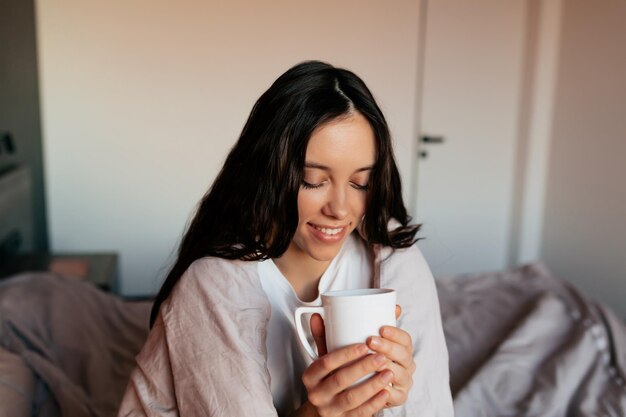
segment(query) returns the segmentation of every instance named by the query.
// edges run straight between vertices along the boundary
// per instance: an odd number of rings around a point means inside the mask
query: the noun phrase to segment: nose
[[[341,187],[333,187],[329,193],[328,199],[323,209],[323,213],[327,216],[340,220],[346,218],[348,214],[348,206],[347,195],[346,190]]]

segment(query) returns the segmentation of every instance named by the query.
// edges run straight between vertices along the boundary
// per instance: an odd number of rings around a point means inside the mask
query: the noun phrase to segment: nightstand
[[[37,253],[15,255],[3,259],[0,266],[0,279],[22,272],[45,271],[58,272],[61,268],[80,272],[75,274],[76,279],[82,279],[92,283],[103,290],[118,293],[119,288],[118,277],[118,255],[114,253],[65,253],[59,254]]]

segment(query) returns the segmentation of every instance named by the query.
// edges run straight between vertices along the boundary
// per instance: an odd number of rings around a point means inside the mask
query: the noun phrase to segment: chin
[[[339,251],[335,251],[331,253],[326,252],[322,254],[323,253],[309,253],[309,256],[317,261],[322,262],[328,262],[333,260],[335,256],[339,253]]]
[[[322,262],[326,262],[330,261],[335,258],[340,251],[344,241],[340,241],[335,247],[315,248],[310,248],[306,251],[310,257],[318,261]]]

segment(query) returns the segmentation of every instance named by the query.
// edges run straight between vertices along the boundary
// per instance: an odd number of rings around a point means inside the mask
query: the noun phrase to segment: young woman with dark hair
[[[312,60],[295,66],[279,77],[255,104],[240,137],[200,205],[180,245],[178,257],[155,300],[150,321],[152,328],[132,376],[119,415],[327,416],[370,415],[452,416],[447,357],[436,291],[430,271],[415,244],[418,225],[412,225],[402,200],[401,181],[394,159],[387,122],[367,87],[355,73]],[[326,353],[323,321],[314,314],[310,326],[321,357],[312,362],[298,343],[293,314],[296,306],[321,304],[319,294],[330,290],[376,287],[396,288],[400,305],[398,327],[384,327],[379,337],[371,337],[367,342]],[[378,375],[358,385],[352,383],[373,372]]]

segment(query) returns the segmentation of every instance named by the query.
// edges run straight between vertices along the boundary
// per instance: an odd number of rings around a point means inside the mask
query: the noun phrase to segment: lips
[[[322,227],[316,226],[312,226],[316,229],[324,233],[325,234],[332,236],[337,234],[341,232],[344,228],[343,227],[333,228]]]
[[[311,223],[307,223],[314,236],[315,236],[321,241],[330,243],[338,241],[342,239],[347,229],[347,226],[316,225]]]

